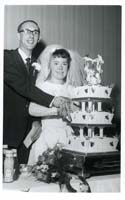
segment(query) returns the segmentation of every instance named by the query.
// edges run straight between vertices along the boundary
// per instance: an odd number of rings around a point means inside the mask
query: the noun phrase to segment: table
[[[47,183],[41,182],[37,180],[31,175],[28,176],[24,175],[20,175],[19,179],[11,183],[3,183],[3,190],[14,190],[27,192],[64,192],[68,192],[65,186],[63,187],[62,191],[60,191],[59,185],[55,183]],[[91,192],[96,193],[101,193],[101,192],[105,193],[109,193],[120,192],[120,174],[114,174],[114,175],[96,176],[91,177],[87,179],[88,184],[89,183],[91,190]]]

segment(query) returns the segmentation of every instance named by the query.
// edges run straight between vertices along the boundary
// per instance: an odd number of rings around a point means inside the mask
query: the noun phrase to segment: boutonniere
[[[33,76],[35,72],[35,71],[40,72],[41,68],[40,64],[36,62],[33,62],[32,65],[33,68],[34,66]]]

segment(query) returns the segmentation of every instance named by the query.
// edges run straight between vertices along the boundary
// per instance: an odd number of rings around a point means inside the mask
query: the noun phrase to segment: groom
[[[65,117],[69,114],[68,111],[69,100],[61,97],[54,97],[49,95],[35,87],[35,82],[37,75],[38,71],[34,67],[34,61],[32,57],[32,51],[36,45],[39,40],[40,36],[40,29],[38,25],[35,21],[31,20],[26,20],[21,23],[18,27],[17,32],[18,32],[19,46],[16,50],[5,50],[4,53],[4,107],[3,140],[3,144],[7,144],[11,148],[16,148],[18,153],[18,157],[19,163],[27,163],[28,156],[29,150],[28,152],[23,143],[23,141],[26,136],[31,128],[32,120],[28,113],[28,108],[30,100],[31,101],[44,106],[48,107],[53,106],[58,107],[60,115],[63,117]]]

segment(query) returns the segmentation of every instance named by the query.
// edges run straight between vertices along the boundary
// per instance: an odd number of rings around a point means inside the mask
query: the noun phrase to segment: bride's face
[[[56,81],[60,83],[64,82],[65,78],[66,78],[68,70],[68,62],[66,58],[58,57],[52,57],[50,62],[50,66],[51,72],[50,77],[51,81]]]

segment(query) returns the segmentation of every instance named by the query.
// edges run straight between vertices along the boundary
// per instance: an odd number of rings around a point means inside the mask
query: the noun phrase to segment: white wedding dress
[[[35,164],[37,161],[38,160],[38,156],[42,154],[48,147],[52,148],[57,144],[55,143],[60,143],[64,145],[69,143],[70,139],[72,136],[73,131],[71,127],[67,125],[67,122],[62,120],[62,118],[57,117],[59,116],[54,116],[50,115],[52,116],[47,116],[42,118],[42,131],[40,136],[34,144],[33,144],[30,152],[28,164],[31,165]],[[48,93],[54,96],[60,96],[67,97],[71,98],[71,97],[73,93],[73,87],[69,85],[65,84],[58,84],[52,83],[48,81],[44,81],[46,82],[41,83],[38,87],[47,93]],[[45,109],[50,110],[50,114],[51,112],[52,108],[47,108]],[[43,115],[44,117],[44,112]]]

